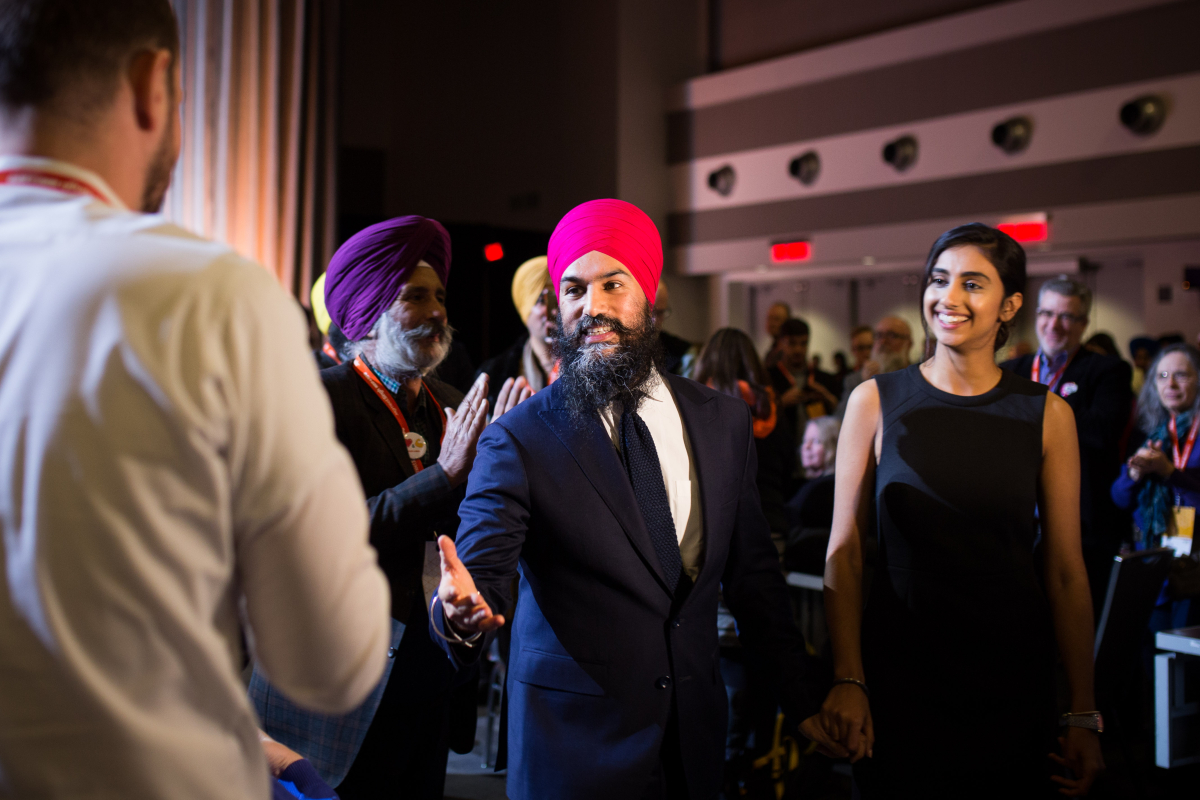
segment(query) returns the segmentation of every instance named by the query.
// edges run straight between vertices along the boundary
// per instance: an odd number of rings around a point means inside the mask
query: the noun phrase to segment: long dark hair
[[[1137,400],[1137,423],[1139,430],[1147,436],[1152,436],[1158,428],[1166,423],[1170,416],[1169,410],[1163,405],[1157,390],[1157,372],[1162,359],[1168,354],[1182,352],[1190,362],[1194,370],[1200,375],[1200,351],[1185,344],[1171,344],[1159,351],[1146,373],[1144,383]],[[1190,411],[1194,414],[1200,411],[1200,393],[1199,391]]]
[[[931,282],[934,266],[943,252],[956,247],[972,246],[978,249],[997,271],[1002,282],[1005,298],[1017,293],[1026,293],[1026,256],[1022,246],[1004,232],[980,223],[970,223],[947,230],[933,244],[926,262],[922,284],[922,309],[921,318],[926,337],[926,358],[932,355],[934,344],[925,317],[923,294]],[[1008,341],[1015,318],[1000,324],[993,349],[997,351]]]
[[[737,381],[746,381],[756,399],[752,409],[754,418],[765,419],[770,417],[771,405],[766,388],[768,382],[766,372],[749,336],[736,328],[726,327],[716,331],[705,345],[694,367],[693,376],[697,382],[709,384],[718,391],[741,399],[741,391]]]

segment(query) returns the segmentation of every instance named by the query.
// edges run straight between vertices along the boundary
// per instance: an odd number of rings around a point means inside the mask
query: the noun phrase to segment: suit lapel
[[[632,544],[664,590],[671,593],[664,577],[625,469],[600,420],[595,417],[588,425],[581,428],[574,425],[568,411],[558,403],[561,383],[551,384],[551,402],[549,408],[538,414],[570,453],[618,521]]]
[[[699,485],[702,510],[702,526],[705,555],[696,583],[705,575],[705,567],[709,562],[708,554],[713,551],[711,537],[711,523],[716,517],[718,499],[716,488],[713,484],[716,475],[711,473],[719,462],[719,454],[715,452],[714,437],[705,433],[712,430],[717,418],[717,404],[712,402],[712,398],[698,391],[695,384],[687,379],[669,374],[665,377],[675,397],[687,438]]]
[[[356,374],[356,380],[364,403],[368,411],[367,415],[380,437],[384,440],[395,457],[406,480],[415,473],[408,454],[403,432],[395,418],[387,407],[361,377]]]

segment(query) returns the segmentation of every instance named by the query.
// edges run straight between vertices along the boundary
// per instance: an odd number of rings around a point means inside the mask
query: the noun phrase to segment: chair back
[[[1109,698],[1112,691],[1119,692],[1137,668],[1145,642],[1149,641],[1149,621],[1174,559],[1174,552],[1170,547],[1118,555],[1114,559],[1101,616],[1096,630],[1094,656],[1097,697]]]

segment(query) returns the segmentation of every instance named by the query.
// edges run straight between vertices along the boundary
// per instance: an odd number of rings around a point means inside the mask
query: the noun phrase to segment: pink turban
[[[451,257],[450,237],[442,225],[433,220],[413,215],[391,219],[363,229],[346,241],[333,256],[326,271],[325,300],[329,316],[349,340],[356,341],[365,337],[379,318],[396,300],[420,260],[432,265],[444,287],[448,279]]]
[[[570,211],[559,222],[550,238],[547,257],[549,274],[557,290],[565,269],[582,256],[594,251],[608,255],[626,267],[643,290],[649,303],[653,306],[663,266],[663,253],[659,232],[650,217],[637,207],[625,201],[614,199],[598,199],[583,203]]]

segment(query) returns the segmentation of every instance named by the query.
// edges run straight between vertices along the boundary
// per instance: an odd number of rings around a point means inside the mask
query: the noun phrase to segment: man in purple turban
[[[459,676],[427,634],[429,599],[423,573],[437,583],[436,536],[456,531],[457,511],[488,411],[488,377],[482,374],[466,395],[431,374],[450,349],[453,330],[448,324],[445,302],[451,250],[449,237],[439,222],[410,215],[374,225],[351,237],[335,254],[326,272],[325,302],[332,321],[347,337],[344,362],[321,373],[333,408],[337,437],[352,455],[368,500],[371,540],[391,587],[393,639],[383,680],[362,708],[345,717],[330,718],[301,712],[256,674],[250,689],[267,733],[306,757],[345,800],[389,796],[399,791],[412,798],[442,798],[449,745],[458,740],[470,751],[474,738],[474,670]],[[509,380],[498,395],[496,417],[529,394]],[[451,718],[454,707],[468,710]]]

